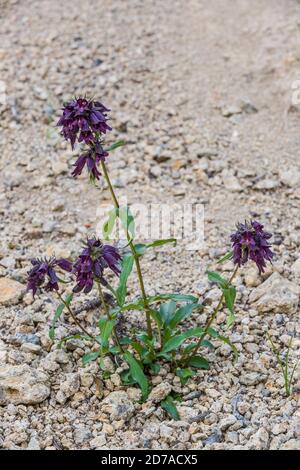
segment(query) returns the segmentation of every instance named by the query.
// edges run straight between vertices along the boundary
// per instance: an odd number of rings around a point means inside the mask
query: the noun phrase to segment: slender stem
[[[278,365],[279,365],[282,372],[284,383],[287,398],[290,394],[290,385],[288,377],[287,361],[288,357],[287,355],[285,367],[284,366],[281,358],[279,349],[277,348],[276,347],[268,332],[267,334],[267,338],[269,339],[271,346],[273,352],[276,358]]]
[[[220,300],[212,315],[207,322],[203,333],[199,339],[194,349],[191,354],[187,357],[184,364],[185,364],[185,367],[189,361],[196,355],[204,339],[208,333],[208,331],[215,319],[224,302],[224,293],[222,293]],[[236,266],[231,277],[229,281],[229,284],[231,284],[236,275],[236,274],[238,270],[238,266]]]
[[[284,375],[285,383],[286,395],[288,396],[290,395],[290,391],[289,372],[289,356],[292,344],[293,339],[291,336],[291,338],[288,345],[288,349],[286,355],[285,362]]]
[[[146,312],[147,331],[150,338],[152,338],[153,334],[151,322],[151,316],[149,310],[145,288],[139,258],[134,246],[133,242],[127,229],[126,230],[126,235],[135,263],[141,291],[144,305]],[[113,187],[109,177],[107,169],[105,164],[102,160],[101,165],[104,175],[106,181],[114,204],[115,208],[119,210],[120,206]]]
[[[112,317],[110,313],[109,309],[105,300],[104,294],[101,286],[100,282],[97,281],[97,285],[100,299],[106,314],[110,321],[111,319],[112,321]],[[113,328],[113,334],[117,345],[120,349],[121,352],[125,352],[124,351],[120,342],[115,326]]]
[[[68,311],[68,312],[73,319],[76,324],[84,333],[86,335],[92,339],[95,339],[81,324],[78,320],[70,307],[66,301],[65,301],[60,293],[57,293],[57,295],[60,300],[65,306]]]

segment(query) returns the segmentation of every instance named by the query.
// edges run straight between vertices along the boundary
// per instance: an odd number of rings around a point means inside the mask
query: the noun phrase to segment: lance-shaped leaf
[[[82,357],[83,364],[86,364],[97,359],[98,359],[99,355],[100,357],[101,351],[99,350],[95,352],[91,352],[86,354]]]
[[[159,311],[161,320],[162,320],[162,324],[167,325],[169,325],[169,323],[176,309],[176,303],[174,300],[170,300],[169,302],[161,304],[160,307]]]
[[[167,293],[165,294],[159,294],[152,296],[147,297],[147,300],[149,304],[163,300],[172,300],[180,302],[189,302],[194,303],[198,302],[198,298],[192,295],[180,294]]]
[[[133,268],[134,258],[132,255],[125,255],[122,261],[122,268],[119,280],[119,285],[116,291],[117,303],[118,301],[119,306],[123,306],[124,304],[127,292],[127,282]]]
[[[168,340],[164,345],[162,349],[161,353],[166,353],[178,348],[185,340],[191,337],[198,337],[202,335],[204,331],[204,329],[200,327],[196,327],[196,328],[191,329],[181,334],[175,336]]]
[[[219,285],[223,288],[226,288],[228,285],[228,281],[217,273],[218,272],[211,271],[207,271],[207,273],[209,281],[215,283]]]
[[[112,333],[113,329],[115,325],[115,321],[107,319],[107,317],[104,317],[99,320],[98,324],[100,332],[100,334],[101,344],[103,348],[108,348],[109,344],[109,339]]]
[[[183,368],[185,369],[179,368],[176,369],[176,374],[180,379],[181,384],[184,385],[187,383],[188,379],[196,374],[196,372],[189,368]]]
[[[118,213],[118,209],[114,208],[109,212],[108,216],[108,220],[104,223],[102,230],[104,239],[108,241],[113,230]]]
[[[176,240],[175,238],[171,238],[169,239],[165,239],[157,240],[147,244],[136,244],[135,247],[136,253],[141,256],[142,255],[146,252],[147,249],[162,246],[166,244],[170,244],[171,243],[176,244]]]
[[[191,367],[203,369],[209,369],[210,367],[208,361],[202,356],[194,356],[189,360],[189,364]]]
[[[233,286],[228,286],[230,287],[223,288],[223,292],[225,300],[226,305],[229,310],[229,315],[227,319],[227,327],[231,327],[233,324],[235,320],[234,309],[234,305],[236,297],[236,288]]]
[[[125,360],[128,364],[130,368],[130,373],[134,381],[140,386],[143,400],[147,398],[149,392],[149,388],[147,379],[144,373],[142,368],[138,362],[132,354],[128,351],[127,350],[124,354],[124,358]]]
[[[193,303],[189,303],[184,306],[178,309],[175,313],[170,320],[168,324],[169,324],[170,328],[174,329],[179,323],[189,317],[195,309],[199,309],[202,308],[201,304]]]
[[[218,264],[222,264],[229,260],[231,260],[233,257],[233,251],[231,251],[229,252],[216,263]]]
[[[131,239],[133,239],[135,235],[135,225],[134,218],[128,206],[123,206],[118,209],[118,216],[121,221],[122,224],[125,231],[129,233],[131,237]]]
[[[161,407],[175,420],[180,420],[180,417],[174,401],[171,395],[168,395],[164,400],[160,402]]]
[[[116,142],[111,145],[107,148],[106,147],[105,151],[109,152],[114,150],[122,146],[126,145],[126,142],[124,140],[120,140]]]

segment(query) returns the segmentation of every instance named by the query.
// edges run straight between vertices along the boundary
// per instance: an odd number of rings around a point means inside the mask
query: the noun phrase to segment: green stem
[[[278,364],[282,372],[285,388],[287,398],[290,394],[290,385],[288,377],[287,361],[287,357],[285,367],[284,366],[280,356],[280,351],[276,347],[271,337],[267,331],[267,338],[269,339],[271,346],[273,352],[276,358]]]
[[[100,299],[106,314],[109,320],[112,320],[112,316],[111,315],[108,307],[106,303],[104,295],[100,282],[97,281],[97,285]],[[115,341],[121,352],[124,352],[119,339],[115,326],[113,328],[113,333],[115,340]]]
[[[72,310],[68,304],[66,301],[65,303],[65,301],[60,293],[57,293],[57,295],[60,300],[65,306],[68,311],[68,312],[76,324],[84,333],[86,335],[92,339],[95,340],[94,336],[93,336],[84,328],[76,317]]]
[[[132,253],[135,263],[138,277],[141,291],[143,300],[144,307],[146,311],[146,317],[148,337],[153,338],[153,334],[151,322],[151,316],[149,310],[145,288],[138,254],[137,254],[132,240],[128,231],[129,230],[125,230],[128,243]],[[105,179],[107,183],[114,205],[117,210],[120,206],[113,187],[109,177],[107,169],[105,163],[101,160],[101,165]]]
[[[191,354],[187,357],[184,363],[184,366],[187,366],[189,361],[196,355],[204,339],[207,335],[208,331],[215,319],[219,311],[223,304],[224,300],[224,293],[222,293],[220,300],[212,315],[207,322],[203,333],[199,339],[194,349]],[[229,281],[229,284],[231,284],[236,275],[236,274],[238,270],[238,266],[236,266],[231,277]]]

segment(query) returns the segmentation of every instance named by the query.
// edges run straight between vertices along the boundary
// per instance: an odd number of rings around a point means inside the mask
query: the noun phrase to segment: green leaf
[[[163,327],[162,326],[162,319],[159,311],[158,310],[150,309],[148,310],[151,316],[154,320],[159,328]]]
[[[147,334],[147,333],[142,332],[142,333],[136,335],[136,338],[141,341],[146,345],[148,346],[148,348],[152,349],[154,345],[154,338],[151,339]]]
[[[190,359],[189,364],[191,367],[203,369],[209,369],[210,367],[209,363],[208,362],[204,357],[200,356],[195,356]]]
[[[165,293],[167,294],[160,294],[153,296],[148,297],[147,300],[149,304],[159,301],[164,300],[172,300],[180,302],[189,302],[194,303],[198,302],[198,298],[192,295],[180,294],[171,294]]]
[[[194,310],[198,308],[202,308],[201,304],[191,303],[189,303],[184,306],[180,308],[176,311],[174,315],[169,322],[169,324],[170,328],[174,329],[179,323],[190,316],[193,311]]]
[[[161,366],[160,365],[155,363],[151,363],[150,366],[151,371],[156,375],[158,374],[161,368]]]
[[[119,211],[115,208],[114,208],[109,212],[108,216],[108,220],[104,223],[102,230],[104,239],[107,240],[108,240],[113,230],[117,216],[118,212]]]
[[[130,368],[130,372],[133,379],[138,383],[140,387],[142,392],[142,397],[144,401],[147,397],[149,392],[148,382],[146,377],[140,365],[132,354],[128,351],[127,350],[124,354],[124,358],[125,360],[128,364]]]
[[[159,294],[154,296],[149,296],[146,298],[148,305],[164,300],[172,300],[180,302],[198,303],[198,298],[194,296],[190,295],[180,294]],[[120,312],[131,310],[145,310],[143,299],[139,298],[134,302],[112,309],[111,313],[116,314]]]
[[[161,407],[175,420],[180,420],[180,417],[177,409],[173,399],[171,395],[168,395],[164,400],[160,402]]]
[[[236,288],[233,286],[229,286],[228,288],[224,288],[223,291],[224,296],[226,305],[229,310],[229,315],[227,319],[227,327],[230,328],[233,324],[235,320],[234,309],[234,305],[236,297]]]
[[[50,330],[49,331],[49,338],[53,341],[55,338],[55,326],[57,322],[61,316],[65,307],[65,304],[60,304],[57,308],[56,312],[53,319]],[[69,306],[73,298],[73,294],[68,294],[65,299],[65,303]]]
[[[131,372],[129,368],[128,370],[122,371],[120,375],[123,383],[128,386],[136,384],[136,382],[133,378],[131,374]]]
[[[176,370],[176,374],[180,379],[181,384],[184,385],[187,383],[188,379],[196,374],[197,373],[189,368],[181,369],[182,368],[177,368]]]
[[[132,344],[132,348],[137,352],[140,357],[141,358],[142,358],[145,348],[143,348],[143,346],[139,343],[137,341],[133,341]]]
[[[166,353],[178,348],[185,340],[186,339],[184,335],[182,334],[169,339],[166,343],[165,343],[161,352],[164,353]]]
[[[148,249],[149,248],[163,246],[163,245],[171,243],[176,244],[177,242],[178,241],[174,238],[169,238],[171,239],[166,239],[156,240],[146,245]]]
[[[234,313],[230,312],[229,313],[229,314],[227,318],[226,323],[227,328],[231,328],[233,325],[235,321],[235,317]]]
[[[169,238],[171,239],[166,239],[156,240],[150,243],[146,244],[136,244],[135,247],[136,253],[141,256],[142,255],[146,252],[147,249],[162,246],[166,244],[172,243],[176,245],[177,241],[175,238]]]
[[[211,327],[207,329],[207,332],[210,336],[214,338],[218,338],[219,336],[219,335],[218,331],[214,329]]]
[[[121,221],[122,224],[125,231],[130,233],[132,239],[134,238],[135,234],[135,225],[133,215],[132,215],[129,207],[127,206],[123,206],[125,207],[120,207],[118,210],[118,216]]]
[[[111,145],[107,148],[106,147],[105,151],[109,152],[114,150],[122,146],[126,145],[126,142],[124,140],[120,140]]]
[[[123,345],[128,345],[132,343],[132,339],[131,338],[127,336],[122,336],[124,337],[120,338],[120,343]]]
[[[232,259],[233,257],[233,251],[231,251],[229,252],[216,263],[218,264],[222,264],[227,261]]]
[[[58,344],[58,349],[60,349],[64,343],[70,340],[75,339],[82,339],[87,341],[91,341],[93,338],[86,335],[80,334],[77,334],[73,335],[67,336],[63,338],[62,338]]]
[[[141,256],[142,255],[146,252],[147,248],[147,245],[146,244],[138,243],[140,244],[135,244],[134,247],[137,255]]]
[[[187,355],[192,352],[195,347],[196,347],[198,343],[194,342],[184,348],[184,354]],[[215,346],[208,340],[204,339],[201,343],[202,348],[203,347],[207,347],[211,349],[215,349]]]
[[[116,291],[117,301],[119,305],[119,306],[123,306],[124,304],[127,292],[127,282],[133,268],[134,259],[132,255],[127,255],[123,258],[122,263],[122,268],[119,280],[119,285]]]
[[[204,340],[201,342],[201,346],[203,347],[207,347],[211,349],[215,349],[215,346],[208,340]]]
[[[233,286],[229,286],[228,288],[224,288],[223,291],[225,299],[225,304],[232,314],[234,314],[234,310],[233,309],[236,297],[236,288]]]
[[[122,312],[130,310],[139,310],[141,311],[145,309],[141,300],[140,298],[137,302],[132,302],[128,304],[126,304],[121,307],[117,307],[111,310],[112,315],[113,314],[116,314]]]
[[[99,349],[98,351],[85,354],[82,358],[83,363],[85,364],[87,363],[95,360],[100,356],[101,352]]]
[[[62,314],[65,307],[65,305],[64,304],[60,304],[57,308],[52,322],[51,327],[49,330],[49,338],[53,341],[55,338],[55,327],[56,323]]]
[[[185,340],[191,337],[197,337],[202,335],[204,331],[204,329],[200,327],[198,327],[189,330],[179,335],[175,336],[170,339],[165,343],[161,352],[162,353],[166,353],[178,348]]]
[[[221,276],[216,272],[211,271],[207,271],[207,273],[209,281],[215,283],[219,285],[223,288],[226,288],[228,285],[228,281]]]
[[[160,306],[159,313],[163,324],[168,325],[176,309],[176,303],[174,300],[170,300],[169,302],[161,304]]]
[[[98,324],[100,331],[101,344],[103,348],[107,348],[109,345],[109,339],[110,337],[115,324],[115,321],[107,319],[108,318],[104,317],[99,320]]]
[[[228,338],[222,335],[219,335],[218,338],[219,340],[228,345],[229,345],[233,352],[234,353],[235,361],[238,359],[239,353],[237,349]]]

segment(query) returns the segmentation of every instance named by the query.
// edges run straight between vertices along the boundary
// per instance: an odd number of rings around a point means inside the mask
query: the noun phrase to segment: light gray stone
[[[249,302],[254,305],[260,313],[270,312],[279,313],[294,313],[296,310],[299,302],[300,288],[299,286],[286,279],[278,273],[275,272],[261,285],[254,290],[250,295]]]
[[[26,405],[41,403],[50,395],[50,386],[48,380],[48,376],[44,373],[28,366],[28,365],[13,366],[9,365],[0,366],[0,405],[10,404],[8,403],[17,404],[28,404]]]
[[[113,391],[102,401],[101,405],[102,411],[109,414],[111,420],[118,420],[122,419],[126,421],[133,415],[135,409],[133,403],[129,399],[128,394],[124,391]]]

